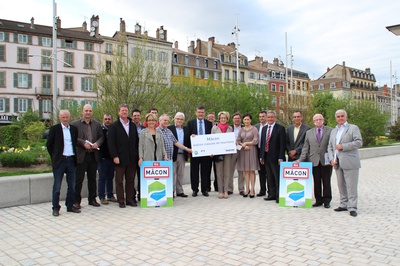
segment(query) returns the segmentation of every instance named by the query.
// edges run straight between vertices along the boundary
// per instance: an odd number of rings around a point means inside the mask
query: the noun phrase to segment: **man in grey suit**
[[[340,196],[340,206],[334,210],[337,211],[350,211],[350,216],[357,217],[357,203],[358,195],[357,190],[359,173],[359,169],[361,166],[358,150],[362,145],[362,137],[358,126],[347,123],[347,112],[341,109],[336,111],[335,116],[338,125],[332,130],[330,137],[328,148],[329,159],[333,167],[335,168]]]
[[[310,128],[309,126],[302,123],[303,117],[302,112],[297,110],[292,113],[292,119],[294,123],[294,124],[288,127],[286,135],[286,149],[288,153],[288,161],[293,161],[297,160],[300,156],[304,142],[305,137],[306,133]]]
[[[315,128],[311,129],[306,132],[304,143],[300,157],[298,161],[300,162],[307,161],[313,163],[313,169],[312,169],[314,184],[314,194],[316,201],[313,205],[313,207],[317,207],[323,204],[325,208],[330,208],[330,203],[332,199],[331,184],[332,167],[325,159],[325,155],[327,152],[328,144],[332,128],[330,127],[324,126],[324,117],[320,114],[314,114],[313,120]]]

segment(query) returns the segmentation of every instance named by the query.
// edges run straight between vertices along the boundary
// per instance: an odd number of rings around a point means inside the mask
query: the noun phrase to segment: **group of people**
[[[191,136],[234,132],[238,152],[231,154],[204,156],[194,156],[190,158],[190,177],[192,196],[196,197],[201,190],[202,195],[208,197],[211,190],[211,172],[213,167],[215,177],[214,188],[218,193],[218,198],[227,199],[234,191],[233,178],[235,169],[238,173],[238,188],[240,196],[252,198],[264,196],[264,200],[279,202],[279,164],[286,160],[296,162],[309,161],[313,163],[314,195],[316,201],[314,207],[323,206],[329,209],[332,198],[331,187],[332,166],[336,171],[340,195],[340,205],[335,211],[349,211],[352,216],[357,216],[357,187],[360,164],[358,149],[363,144],[358,127],[347,122],[347,114],[345,110],[338,110],[335,115],[337,126],[333,129],[324,125],[324,117],[320,114],[313,115],[314,129],[302,123],[303,117],[301,111],[294,111],[292,115],[293,124],[287,128],[275,122],[277,118],[275,111],[262,111],[258,113],[259,123],[253,126],[251,114],[234,113],[231,117],[229,112],[209,113],[206,120],[205,107],[199,106],[196,110],[196,118],[191,120],[184,127],[185,113],[176,112],[172,126],[169,117],[166,113],[158,117],[158,109],[152,108],[145,118],[141,124],[141,110],[134,109],[130,119],[128,106],[124,104],[119,106],[118,117],[114,123],[111,114],[104,114],[102,124],[92,119],[93,111],[91,105],[85,104],[82,110],[82,118],[69,124],[70,114],[68,110],[61,110],[59,114],[60,123],[51,127],[47,143],[47,148],[52,160],[54,180],[52,205],[54,216],[58,216],[60,211],[59,199],[62,179],[65,173],[68,186],[66,201],[67,212],[79,213],[81,208],[81,198],[82,184],[86,172],[88,187],[88,204],[96,207],[109,202],[117,202],[121,208],[136,206],[140,198],[140,166],[143,161],[172,160],[174,169],[174,197],[189,197],[183,191],[183,180],[185,176],[185,164],[191,153]],[[256,171],[258,171],[260,190],[255,193]],[[115,175],[116,199],[113,193],[114,174]],[[96,185],[100,202],[96,202]],[[135,175],[138,177],[135,190]],[[99,174],[96,183],[97,170]]]

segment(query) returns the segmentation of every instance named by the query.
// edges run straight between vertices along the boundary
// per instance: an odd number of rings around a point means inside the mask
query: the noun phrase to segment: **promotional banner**
[[[173,206],[173,161],[143,161],[140,168],[140,178],[141,183],[140,192],[141,199],[140,202],[140,206],[144,208],[151,207],[169,207]]]
[[[197,157],[214,155],[229,154],[236,153],[235,137],[234,132],[229,132],[227,133],[212,134],[202,135],[198,135],[191,137],[191,141],[192,157]]]
[[[312,162],[303,162],[299,163],[291,162],[281,162],[280,169],[279,206],[289,207],[312,208],[312,192],[313,188],[312,175]]]

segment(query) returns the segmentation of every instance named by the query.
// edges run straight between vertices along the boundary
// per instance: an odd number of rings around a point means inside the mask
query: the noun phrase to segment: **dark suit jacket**
[[[189,136],[191,136],[193,134],[198,135],[197,128],[197,119],[198,118],[190,120],[187,124],[187,127],[189,132]],[[205,119],[203,119],[205,130],[205,134],[211,134],[212,124],[211,122]],[[190,146],[191,148],[191,143]]]
[[[57,168],[62,159],[64,147],[64,141],[63,130],[61,124],[57,124],[53,126],[50,129],[46,145],[52,161],[52,164],[53,168]],[[76,126],[70,125],[70,129],[73,149],[74,154],[76,155],[76,148],[78,133]],[[75,155],[75,165],[77,162],[77,158]]]
[[[296,150],[296,155],[295,159],[291,159],[288,155],[288,161],[298,160],[301,154],[305,139],[306,133],[310,128],[308,125],[302,124],[301,125],[295,142],[294,139],[294,130],[295,126],[293,125],[289,126],[287,130],[286,137],[286,150],[288,151],[292,150]]]
[[[84,146],[86,140],[88,139],[85,130],[84,119],[80,119],[73,122],[71,124],[78,128],[78,132],[77,153],[77,162],[79,163],[83,163],[85,158],[86,152],[86,150]],[[103,144],[104,140],[103,131],[101,127],[101,125],[98,121],[91,119],[91,127],[92,143],[98,142],[97,143],[100,148]],[[100,161],[101,157],[99,150],[95,149],[96,150],[93,150],[95,157],[96,162]]]
[[[188,128],[185,126],[183,126],[184,137],[184,141],[182,144],[187,147],[189,146],[190,148],[190,134]],[[179,141],[178,138],[176,127],[175,125],[171,125],[167,127],[171,130],[171,131],[177,140]],[[178,146],[177,148],[174,144],[173,159],[173,161],[176,161],[178,153]],[[184,153],[185,161],[189,160],[188,159],[188,154],[185,150]]]
[[[138,155],[138,144],[139,140],[136,126],[129,118],[129,136],[127,135],[125,130],[119,118],[118,119],[109,126],[108,137],[108,146],[111,158],[119,157],[121,167],[122,166],[137,165],[139,156]]]
[[[277,164],[279,159],[285,161],[286,138],[285,132],[285,128],[281,125],[275,123],[273,130],[270,136],[269,148],[268,157],[268,162],[271,163],[275,163]],[[264,160],[265,151],[266,143],[266,138],[267,134],[268,124],[267,125],[263,127],[261,136],[260,153],[260,159]]]

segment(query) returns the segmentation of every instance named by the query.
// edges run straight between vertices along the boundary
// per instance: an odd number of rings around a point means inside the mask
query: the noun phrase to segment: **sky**
[[[57,14],[61,20],[62,28],[80,27],[85,20],[89,24],[92,15],[98,15],[100,19],[99,25],[100,35],[111,36],[119,29],[120,18],[125,19],[127,31],[134,32],[134,25],[138,23],[149,32],[149,36],[155,37],[156,29],[163,25],[167,32],[168,42],[178,41],[179,49],[186,51],[191,40],[206,40],[210,37],[215,37],[216,42],[220,44],[236,43],[236,37],[232,33],[237,19],[238,27],[239,52],[245,55],[252,61],[257,55],[270,62],[277,58],[290,67],[290,52],[293,56],[293,69],[308,73],[311,80],[319,78],[330,68],[345,61],[346,66],[363,70],[370,68],[376,79],[378,86],[400,83],[400,38],[387,30],[386,26],[400,24],[400,0],[371,0],[357,1],[339,0],[331,1],[309,0],[284,0],[280,1],[264,0],[167,0],[57,0]],[[0,19],[5,19],[29,23],[33,16],[36,24],[52,26],[53,0],[13,0],[0,8]]]

